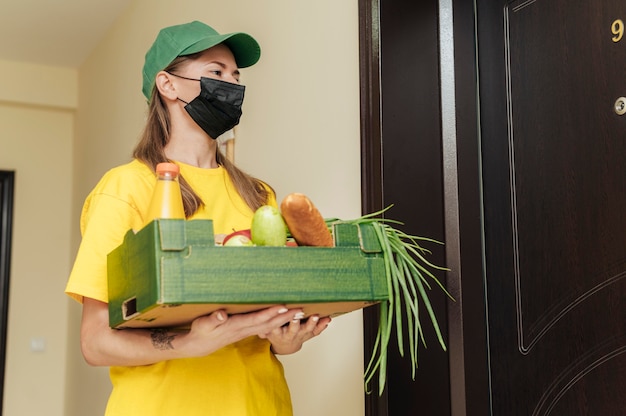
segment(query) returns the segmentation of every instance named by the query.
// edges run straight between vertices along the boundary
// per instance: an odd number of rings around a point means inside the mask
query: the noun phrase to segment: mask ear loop
[[[196,81],[200,81],[200,79],[198,79],[182,76],[171,72],[165,71],[169,74],[179,78],[189,80]]]
[[[171,75],[182,79],[194,81],[200,81],[202,80],[183,76],[182,76],[168,71],[164,71]],[[177,98],[177,99],[187,105],[190,103],[186,101],[185,101],[178,97]]]

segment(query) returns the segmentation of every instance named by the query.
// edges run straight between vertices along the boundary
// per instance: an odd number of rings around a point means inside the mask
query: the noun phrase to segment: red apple
[[[251,229],[246,229],[244,230],[239,230],[227,235],[224,239],[222,243],[223,246],[249,246],[253,245],[251,238]]]

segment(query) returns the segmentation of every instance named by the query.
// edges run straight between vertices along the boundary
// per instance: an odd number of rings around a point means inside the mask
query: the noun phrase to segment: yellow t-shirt
[[[206,357],[166,361],[151,365],[134,367],[111,367],[110,374],[113,388],[107,408],[106,416],[212,415],[274,415],[287,416],[292,415],[291,401],[282,366],[271,351],[269,341],[251,337],[226,347]],[[129,230],[142,228],[156,179],[154,173],[144,164],[136,160],[108,171],[86,199],[81,217],[81,230],[83,237],[66,289],[68,295],[80,302],[84,296],[108,302],[106,260],[107,254],[122,243],[124,234]],[[253,213],[237,193],[224,169],[203,169],[177,162],[181,169],[181,175],[200,196],[205,204],[191,219],[213,219],[215,234],[249,228]],[[276,205],[274,197],[269,203]]]

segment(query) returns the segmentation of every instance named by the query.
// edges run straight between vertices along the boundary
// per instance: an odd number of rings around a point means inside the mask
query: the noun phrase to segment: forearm
[[[107,304],[90,299],[85,299],[83,307],[83,319],[81,327],[81,348],[85,359],[90,365],[99,366],[135,366],[151,364],[161,361],[188,357],[193,355],[186,340],[188,332],[154,329],[125,329],[121,330],[111,329],[108,325],[108,311]]]
[[[138,366],[152,364],[162,361],[188,357],[183,346],[185,333],[169,331],[138,329],[115,330],[109,328],[91,336],[81,336],[81,346],[83,355],[88,364],[95,366]]]

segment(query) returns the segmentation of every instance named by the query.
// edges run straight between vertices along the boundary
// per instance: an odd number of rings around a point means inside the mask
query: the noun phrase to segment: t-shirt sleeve
[[[123,191],[126,187],[123,180],[105,176],[87,198],[81,216],[81,226],[82,240],[65,291],[70,296],[81,303],[84,296],[108,303],[107,264],[107,254],[122,243],[125,235],[130,230],[139,230],[142,226],[141,216],[129,192]]]

